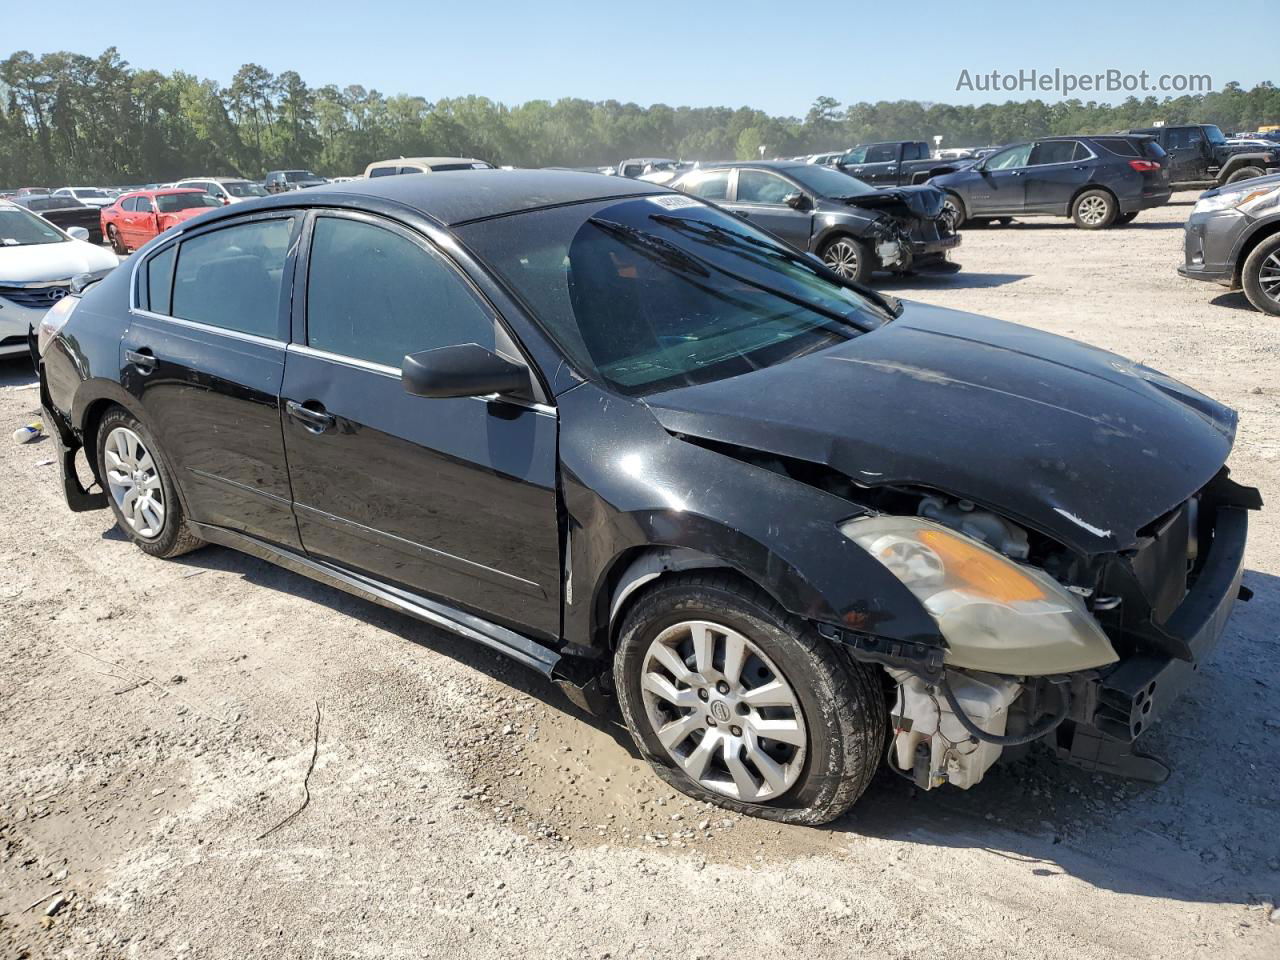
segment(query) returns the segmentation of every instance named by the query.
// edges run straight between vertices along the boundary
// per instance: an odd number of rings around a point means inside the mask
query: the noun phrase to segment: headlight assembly
[[[1101,666],[1119,659],[1106,636],[1081,601],[1043,571],[1016,563],[972,539],[933,522],[913,517],[880,516],[848,521],[839,528],[908,587],[937,622],[947,642],[946,662],[950,665],[1001,674],[1034,676],[1069,672]]]
[[[1204,213],[1220,211],[1234,208],[1243,213],[1254,215],[1275,207],[1280,201],[1280,185],[1266,184],[1250,188],[1247,183],[1244,187],[1228,192],[1220,193],[1214,196],[1200,199],[1193,209],[1193,213]]]

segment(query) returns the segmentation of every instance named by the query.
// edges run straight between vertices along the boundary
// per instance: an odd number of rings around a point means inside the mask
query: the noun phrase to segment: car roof
[[[428,166],[455,163],[472,163],[485,162],[476,158],[468,157],[440,156],[430,156],[426,157],[402,157],[373,162],[368,165],[368,168],[386,166],[393,166],[403,164],[420,164]]]
[[[122,194],[119,199],[124,199],[130,197],[138,196],[157,197],[155,196],[182,194],[202,193],[202,191],[196,188],[179,188],[157,188],[132,191]]]
[[[812,165],[804,161],[790,160],[762,160],[758,161],[727,161],[716,163],[707,163],[695,171],[688,171],[688,173],[698,173],[710,170],[730,168],[751,168],[781,170],[804,168]]]
[[[183,178],[176,182],[181,183],[196,181],[206,181],[220,183],[245,182],[256,182],[244,177],[210,176],[195,176]]]
[[[384,200],[416,210],[447,226],[514,213],[595,200],[674,192],[667,187],[624,178],[603,177],[598,174],[556,170],[492,169],[436,172],[429,176],[383,177],[278,194],[268,198],[259,198],[224,208],[224,217],[272,207],[322,206],[335,203],[349,207],[352,199]]]

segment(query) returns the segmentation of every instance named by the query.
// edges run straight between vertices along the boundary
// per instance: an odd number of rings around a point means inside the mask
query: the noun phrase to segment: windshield
[[[0,206],[0,247],[34,245],[63,242],[69,239],[46,221],[39,217],[23,209],[13,206]]]
[[[1226,139],[1220,128],[1215,125],[1204,125],[1202,128],[1208,141],[1212,144],[1217,145],[1222,145],[1226,144]]]
[[[110,195],[103,190],[91,188],[76,188],[70,192],[76,197],[82,199],[110,199]]]
[[[321,179],[314,174],[308,171],[286,171],[284,175],[287,182],[297,182],[305,180],[316,180]]]
[[[821,196],[834,199],[839,199],[877,193],[877,189],[856,178],[829,167],[815,164],[786,168],[785,173],[797,182]]]
[[[238,198],[268,196],[268,192],[259,184],[247,181],[235,181],[233,182],[225,182],[221,184],[228,194]]]
[[[813,259],[794,251],[742,221],[685,195],[655,195],[618,201],[606,200],[494,219],[459,228],[459,235],[514,288],[571,360],[587,376],[604,380],[623,393],[638,395],[737,375],[852,338],[886,323],[889,316]]]
[[[181,194],[160,194],[154,198],[160,212],[175,212],[195,208],[222,206],[221,202],[208,194],[200,193],[185,193]]]

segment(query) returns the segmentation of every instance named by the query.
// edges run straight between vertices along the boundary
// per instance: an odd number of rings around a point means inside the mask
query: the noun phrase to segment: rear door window
[[[728,195],[728,188],[730,171],[726,170],[711,171],[691,173],[679,184],[682,191],[710,200],[725,200]]]
[[[1076,159],[1080,159],[1087,155],[1076,140],[1066,141],[1042,141],[1035,144],[1030,156],[1029,165],[1035,166],[1070,162]]]
[[[883,144],[879,145],[874,145],[867,148],[865,163],[894,162],[897,158],[897,146],[894,144]]]
[[[294,223],[292,217],[240,223],[190,238],[180,244],[174,276],[172,302],[172,316],[247,334],[280,339],[280,304],[284,270]]]
[[[496,344],[496,321],[466,280],[440,255],[403,233],[362,220],[322,215],[315,220],[307,281],[307,346],[328,352],[400,369],[405,355],[444,346],[475,343],[493,351]]]

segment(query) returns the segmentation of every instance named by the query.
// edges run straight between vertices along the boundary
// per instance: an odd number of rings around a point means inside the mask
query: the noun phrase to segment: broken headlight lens
[[[1117,656],[1104,632],[1079,599],[1042,570],[1016,563],[976,541],[939,524],[913,517],[880,516],[848,521],[839,528],[908,587],[936,621],[948,645],[946,660],[950,665],[1008,675],[1042,675],[1071,672],[1117,661]]]
[[[1280,201],[1280,187],[1269,184],[1250,187],[1247,183],[1241,188],[1200,199],[1193,209],[1193,213],[1204,213],[1220,211],[1233,208],[1247,214],[1254,215],[1275,207]]]

